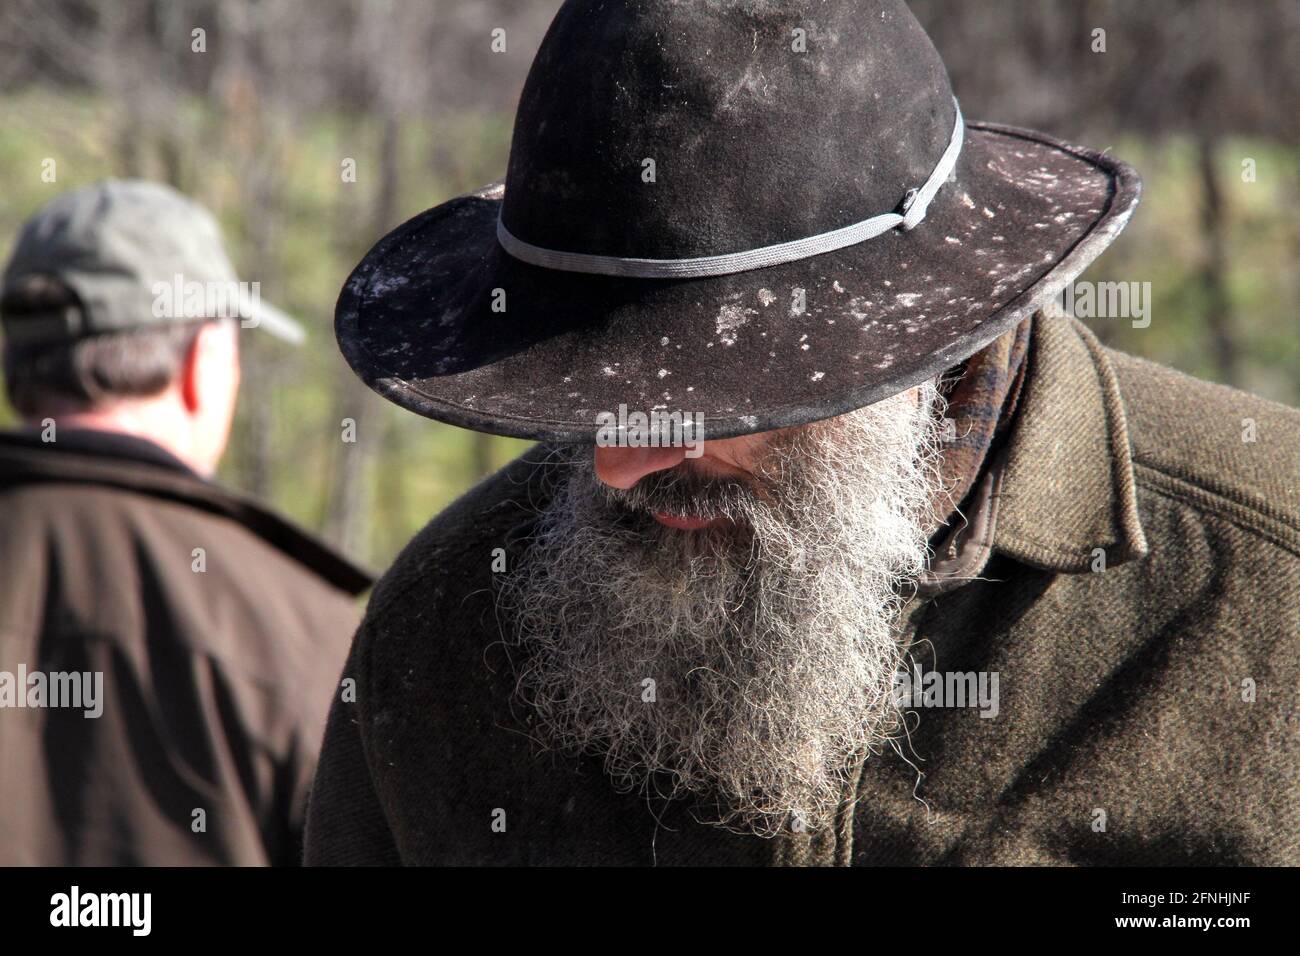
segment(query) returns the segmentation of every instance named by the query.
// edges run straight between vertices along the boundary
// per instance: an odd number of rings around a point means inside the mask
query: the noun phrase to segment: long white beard
[[[762,491],[733,481],[699,480],[686,468],[651,476],[626,493],[608,489],[594,477],[590,450],[574,454],[520,566],[500,582],[499,606],[521,649],[520,689],[535,713],[537,732],[550,743],[601,755],[617,784],[669,796],[691,793],[704,798],[704,820],[767,836],[796,819],[813,828],[839,805],[850,764],[889,739],[898,729],[891,687],[902,655],[893,633],[903,587],[925,567],[927,522],[937,494],[941,397],[932,382],[910,392],[806,429],[778,434],[754,476]],[[734,524],[692,532],[668,529],[649,518],[649,510],[728,516]]]

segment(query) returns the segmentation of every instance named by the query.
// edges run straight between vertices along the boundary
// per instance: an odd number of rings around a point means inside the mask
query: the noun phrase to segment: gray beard
[[[595,479],[590,450],[561,453],[565,471],[520,564],[501,580],[497,599],[504,623],[521,649],[519,687],[540,738],[551,745],[600,755],[616,785],[664,797],[701,796],[704,821],[766,836],[794,823],[815,829],[838,808],[851,766],[898,733],[892,687],[902,654],[893,632],[904,590],[926,564],[928,523],[940,489],[938,466],[942,400],[934,383],[925,384],[918,405],[907,393],[806,429],[776,435],[750,483],[697,477],[688,467],[652,474],[627,491],[612,490]],[[688,533],[664,527],[649,517],[651,511],[728,517],[733,524]]]

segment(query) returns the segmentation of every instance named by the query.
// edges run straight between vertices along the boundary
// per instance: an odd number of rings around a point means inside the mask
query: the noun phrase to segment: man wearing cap
[[[557,14],[521,95],[506,182],[427,210],[380,241],[346,282],[335,330],[352,368],[382,396],[429,418],[542,443],[435,518],[377,585],[347,665],[357,699],[334,703],[307,823],[308,864],[1118,864],[1297,863],[1295,725],[1300,532],[1296,412],[1111,351],[1051,302],[1118,234],[1138,204],[1139,177],[1117,159],[1028,131],[964,120],[936,50],[899,0],[683,3],[571,0]],[[632,416],[671,424],[648,435]]]
[[[282,519],[209,480],[226,446],[239,383],[238,332],[242,323],[299,342],[303,331],[290,318],[241,290],[210,213],[168,187],[144,182],[109,181],[65,194],[42,208],[22,229],[6,269],[0,306],[5,390],[25,425],[0,437],[0,865],[293,864],[300,862],[303,819],[326,713],[356,620],[355,597],[370,584],[364,572]]]

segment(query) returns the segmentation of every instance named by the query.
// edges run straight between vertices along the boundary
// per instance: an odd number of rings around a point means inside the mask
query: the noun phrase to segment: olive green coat
[[[1020,405],[1006,444],[984,471],[968,529],[934,567],[905,615],[904,638],[927,669],[999,674],[997,717],[966,707],[917,709],[909,747],[872,756],[854,774],[855,799],[832,825],[764,840],[695,823],[685,804],[655,805],[613,789],[598,759],[544,751],[529,737],[527,709],[512,698],[513,679],[490,598],[494,548],[514,559],[530,513],[545,496],[548,468],[526,456],[468,493],[416,537],[376,589],[346,670],[357,681],[357,702],[334,704],[308,817],[307,862],[321,864],[1300,864],[1296,696],[1300,672],[1300,501],[1300,413],[1105,349],[1078,322],[1054,316],[1036,321]]]

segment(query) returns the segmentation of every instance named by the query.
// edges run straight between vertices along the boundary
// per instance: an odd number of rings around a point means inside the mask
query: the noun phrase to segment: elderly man
[[[297,342],[302,329],[254,295],[242,295],[209,212],[167,187],[146,182],[108,181],[63,195],[36,213],[20,234],[3,279],[4,385],[25,426],[0,439],[0,865],[90,865],[299,864],[306,799],[335,682],[357,616],[354,596],[369,584],[365,573],[277,516],[208,480],[226,447],[239,384],[238,332],[242,323]]]
[[[902,2],[644,3],[572,0],[559,11],[522,94],[506,183],[428,210],[379,242],[346,283],[335,324],[347,360],[383,396],[433,419],[543,442],[433,520],[378,585],[346,668],[357,698],[334,704],[308,819],[308,863],[595,864],[1296,863],[1293,728],[1300,535],[1295,412],[1110,351],[1050,303],[1117,235],[1138,202],[1138,177],[1123,162],[1031,132],[963,121],[938,54]]]

